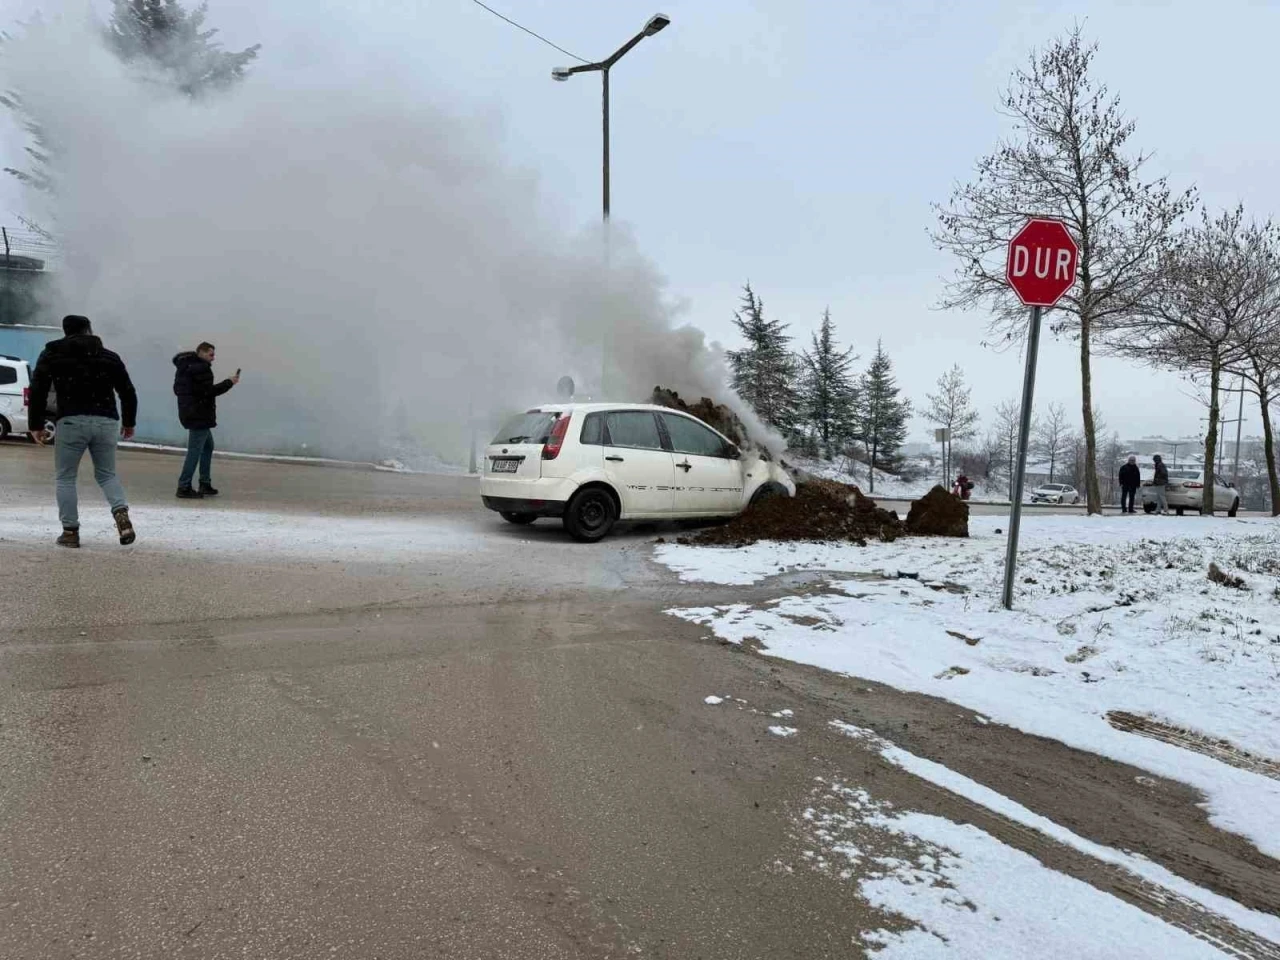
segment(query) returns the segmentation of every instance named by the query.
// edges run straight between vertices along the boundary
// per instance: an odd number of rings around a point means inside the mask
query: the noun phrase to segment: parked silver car
[[[1030,499],[1032,503],[1075,504],[1081,499],[1075,488],[1067,484],[1045,483],[1031,491]]]
[[[1169,472],[1169,481],[1166,491],[1167,506],[1180,517],[1189,509],[1201,514],[1205,474],[1200,468],[1186,468],[1170,467]],[[1226,510],[1227,516],[1236,517],[1240,503],[1239,493],[1232,484],[1215,475],[1214,494],[1215,511]],[[1151,479],[1143,479],[1142,498],[1144,512],[1150,514],[1156,511],[1155,495]]]

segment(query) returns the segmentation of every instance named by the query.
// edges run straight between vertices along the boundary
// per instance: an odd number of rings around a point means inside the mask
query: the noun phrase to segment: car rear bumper
[[[566,502],[558,500],[542,500],[507,497],[482,496],[483,503],[489,509],[502,513],[530,514],[539,517],[562,517],[565,510]]]

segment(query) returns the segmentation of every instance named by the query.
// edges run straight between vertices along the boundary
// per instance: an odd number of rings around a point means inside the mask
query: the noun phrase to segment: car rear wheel
[[[612,497],[608,491],[598,486],[579,491],[569,502],[564,517],[564,526],[573,538],[582,542],[596,542],[606,536],[612,528],[617,518],[617,508]]]
[[[1143,507],[1144,513],[1149,514],[1154,514],[1156,511],[1156,504],[1153,502],[1144,502]]]
[[[1238,496],[1233,502],[1227,513],[1227,516],[1233,518],[1237,516],[1240,502]]]
[[[4,417],[0,417],[0,440],[4,439],[9,435],[11,428],[9,423]]]
[[[1184,516],[1184,507],[1175,507],[1176,516],[1180,517]]]
[[[500,514],[503,519],[510,523],[517,525],[525,525],[533,523],[537,518],[535,514],[506,511],[502,511]]]

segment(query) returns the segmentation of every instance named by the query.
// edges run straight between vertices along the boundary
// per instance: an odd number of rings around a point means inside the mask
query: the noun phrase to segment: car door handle
[[[676,467],[681,469],[685,471],[686,473],[691,470],[692,466],[687,460],[680,463],[675,464]]]
[[[620,456],[612,455],[604,457],[606,461],[615,462],[624,462],[624,458]]]

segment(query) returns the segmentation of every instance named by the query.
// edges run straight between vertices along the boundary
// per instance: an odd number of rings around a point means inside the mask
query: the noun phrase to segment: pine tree
[[[727,353],[733,371],[732,387],[741,399],[751,406],[762,420],[787,435],[793,432],[799,420],[800,396],[796,386],[797,374],[795,358],[788,348],[791,338],[786,332],[787,324],[766,318],[762,301],[747,283],[744,289],[742,308],[735,313],[735,323],[747,343],[743,349]]]
[[[209,4],[203,3],[189,12],[177,0],[113,0],[113,12],[105,31],[107,45],[125,64],[144,60],[159,68],[176,89],[190,96],[197,96],[205,91],[225,88],[242,79],[246,68],[257,56],[260,44],[235,52],[226,51],[214,38],[219,31],[205,27]]]
[[[819,331],[812,336],[812,349],[801,354],[805,374],[802,396],[804,420],[812,429],[825,457],[831,459],[833,448],[837,449],[852,434],[856,389],[849,370],[856,357],[851,348],[839,351],[834,337],[829,308],[824,313]]]
[[[897,465],[899,450],[906,437],[908,419],[911,413],[911,402],[898,397],[899,389],[892,371],[892,362],[878,340],[875,355],[861,379],[858,408],[858,434],[869,455],[869,492],[874,492],[874,477],[876,469],[889,470]]]

